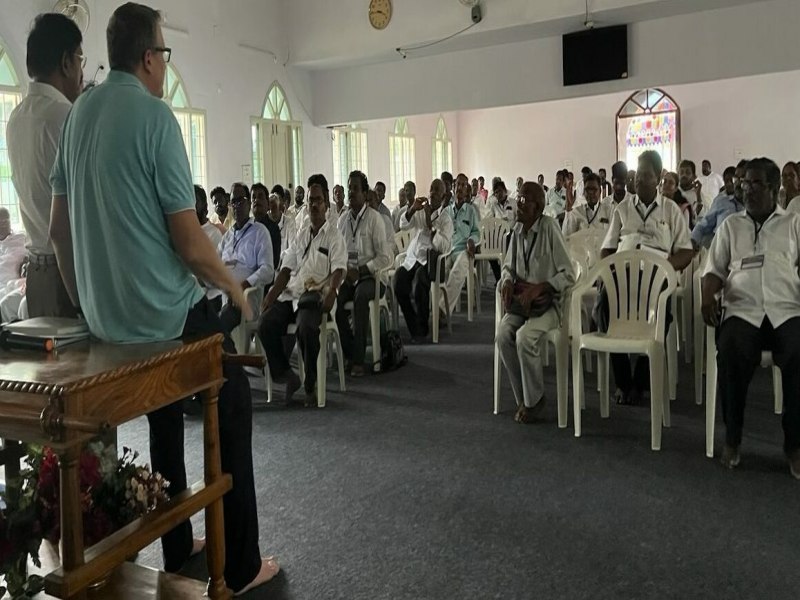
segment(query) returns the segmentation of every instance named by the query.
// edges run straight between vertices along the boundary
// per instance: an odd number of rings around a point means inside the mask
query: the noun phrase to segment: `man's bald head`
[[[533,225],[539,218],[543,212],[545,204],[545,197],[543,189],[538,183],[528,181],[523,184],[520,190],[520,195],[517,206],[517,220],[521,222],[526,229]]]

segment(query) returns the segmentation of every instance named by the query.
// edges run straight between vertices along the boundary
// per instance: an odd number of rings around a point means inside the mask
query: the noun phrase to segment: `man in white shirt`
[[[446,285],[447,298],[449,302],[449,314],[453,313],[462,291],[468,275],[470,266],[469,258],[474,257],[480,238],[480,231],[477,210],[473,205],[468,202],[470,192],[469,181],[466,175],[462,173],[457,176],[455,193],[456,197],[455,203],[447,207],[453,222],[452,253],[448,260],[449,272]],[[441,305],[444,309],[444,297]]]
[[[660,156],[654,151],[645,151],[640,155],[636,175],[636,197],[622,201],[613,212],[611,223],[602,246],[601,257],[605,258],[619,250],[646,249],[666,257],[676,271],[683,270],[694,257],[688,226],[677,204],[657,194],[662,164]],[[615,394],[618,404],[637,404],[649,386],[649,363],[646,356],[639,357],[632,372],[630,359],[627,354],[612,354],[611,359],[617,390]],[[600,304],[603,308],[598,313],[596,320],[601,331],[607,327],[608,301],[601,299]],[[667,324],[670,319],[668,311]]]
[[[375,208],[380,213],[391,219],[392,215],[391,211],[384,203],[386,192],[386,186],[382,181],[378,181],[375,185],[374,190],[377,196],[378,204]]]
[[[401,230],[412,230],[412,239],[408,247],[404,263],[395,273],[395,296],[402,311],[413,342],[418,342],[427,338],[429,330],[428,323],[430,308],[430,294],[431,282],[428,266],[428,252],[433,250],[441,255],[450,250],[453,231],[453,223],[449,211],[443,206],[445,190],[444,182],[436,178],[431,184],[430,199],[420,198],[408,202],[408,207],[401,217]]]
[[[345,280],[340,287],[336,313],[336,319],[344,355],[350,366],[350,374],[354,377],[362,377],[366,372],[364,365],[369,318],[369,302],[375,298],[376,278],[380,272],[391,265],[392,260],[381,215],[367,206],[366,199],[369,187],[366,175],[357,170],[350,173],[348,180],[349,209],[340,217],[338,228],[345,240],[348,254]],[[351,330],[350,311],[344,305],[353,301],[353,325]],[[376,362],[381,358],[373,357]]]
[[[440,178],[444,185],[445,190],[441,206],[446,207],[451,203],[453,199],[454,177],[449,171],[443,171],[440,176]],[[414,203],[415,196],[407,196],[407,202],[410,207]]]
[[[581,170],[581,179],[575,188],[576,192],[576,197],[579,199],[583,199],[584,195],[583,192],[585,183],[588,176],[593,173],[592,169],[588,166],[584,166]]]
[[[367,203],[368,207],[378,212],[383,222],[388,246],[391,254],[391,258],[393,259],[397,252],[396,252],[394,236],[394,228],[390,217],[380,212],[379,207],[381,205],[379,201],[377,192],[374,190],[369,190],[367,196]]]
[[[264,300],[257,332],[266,354],[272,380],[286,384],[286,403],[291,402],[293,394],[301,387],[300,379],[291,369],[283,338],[290,323],[297,323],[296,340],[304,359],[305,373],[305,402],[307,406],[314,404],[317,369],[317,358],[320,350],[319,335],[323,317],[327,319],[334,304],[347,267],[347,253],[344,240],[338,230],[326,220],[328,202],[321,184],[310,184],[308,190],[309,222],[293,240],[283,259],[280,272]],[[318,299],[313,292],[305,297],[301,307],[300,300],[308,289],[318,290]]]
[[[214,208],[214,212],[209,219],[211,223],[215,225],[223,236],[229,227],[230,223],[229,215],[230,211],[229,207],[230,199],[229,195],[223,187],[218,186],[213,189],[210,194],[211,201]]]
[[[543,174],[539,174],[537,180],[537,181],[540,186],[544,191],[546,195],[549,190],[549,187],[545,185],[545,179]],[[517,179],[521,179],[523,178],[519,178]],[[520,185],[521,187],[521,182]]]
[[[574,195],[568,186],[567,191],[566,213],[562,228],[562,232],[565,236],[569,236],[579,231],[586,230],[591,230],[604,234],[609,226],[613,209],[609,203],[604,204],[600,202],[601,184],[600,177],[596,174],[590,172],[584,183],[584,204],[575,205]]]
[[[703,159],[701,167],[702,175],[698,179],[701,183],[704,190],[706,190],[706,194],[713,200],[719,195],[724,187],[724,177],[717,173],[712,171],[712,167],[710,161],[707,159]]]
[[[561,170],[556,173],[556,179],[555,186],[549,190],[546,195],[546,204],[544,214],[557,219],[561,222],[564,214],[566,201],[566,192],[564,188],[564,184],[567,177],[567,171]]]
[[[406,204],[407,204],[405,189],[401,188],[398,193],[398,204],[392,211],[391,217],[394,230],[397,233],[400,229],[400,221],[404,212],[405,212],[407,208]]]
[[[231,206],[233,210],[234,224],[224,235],[218,249],[221,259],[235,280],[239,282],[243,290],[259,286],[264,287],[272,283],[274,278],[274,267],[272,242],[267,228],[250,217],[251,204],[248,190],[244,184],[234,184],[232,192]],[[220,319],[229,333],[240,324],[242,313],[239,307],[227,300],[220,313]]]
[[[712,243],[702,284],[702,315],[708,326],[717,327],[717,356],[719,391],[726,428],[726,437],[721,459],[724,467],[733,468],[739,465],[745,404],[749,385],[755,370],[760,364],[762,350],[771,350],[774,363],[780,368],[784,393],[784,448],[793,478],[800,479],[800,318],[800,216],[785,211],[777,203],[780,186],[780,170],[772,160],[760,158],[750,161],[746,167],[744,183],[744,211],[730,215],[720,226]],[[718,292],[722,292],[721,308],[717,299]]]
[[[693,207],[698,218],[704,214],[707,207],[713,199],[706,201],[703,184],[696,178],[696,167],[694,162],[685,158],[679,165],[679,187],[683,196],[689,203]]]
[[[518,222],[512,233],[509,250],[506,254],[500,286],[503,303],[504,315],[497,332],[498,351],[510,380],[518,408],[514,421],[520,423],[531,423],[540,415],[544,405],[544,388],[540,340],[549,331],[560,326],[562,314],[559,302],[561,294],[574,283],[574,270],[563,237],[555,220],[542,214],[544,207],[544,193],[540,186],[532,182],[523,184],[521,197],[517,207]]]
[[[607,178],[606,168],[601,168],[597,171],[600,178],[601,198],[604,198],[612,193],[612,187]]]
[[[612,166],[612,194],[602,199],[602,203],[608,205],[612,211],[624,200],[634,197],[634,194],[630,193],[627,188],[628,171],[627,166],[623,161],[619,161]]]
[[[10,224],[10,216],[7,208],[0,208],[0,288],[6,287],[8,283],[19,279],[21,268],[25,259],[26,253],[25,245],[26,241],[26,237],[24,233],[16,233],[12,232]]]
[[[209,221],[208,216],[208,204],[205,190],[200,186],[195,184],[194,188],[196,204],[196,210],[199,222],[204,232],[208,237],[216,249],[219,245],[223,236],[217,226]]]
[[[27,42],[27,60],[28,72],[32,79],[27,97],[11,112],[7,127],[8,153],[14,186],[19,198],[22,223],[28,237],[27,247],[29,263],[26,286],[29,317],[51,316],[74,317],[77,311],[68,295],[58,268],[49,234],[52,194],[49,178],[55,159],[63,125],[73,103],[82,91],[84,58],[82,51],[82,34],[73,21],[61,14],[47,13],[37,16]]]

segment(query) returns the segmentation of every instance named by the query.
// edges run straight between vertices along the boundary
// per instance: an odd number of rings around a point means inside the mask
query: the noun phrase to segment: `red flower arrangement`
[[[60,475],[57,457],[50,448],[32,447],[25,460],[27,465],[21,472],[19,480],[9,481],[6,491],[1,495],[4,505],[0,511],[0,575],[5,576],[5,587],[0,584],[0,598],[7,590],[13,599],[29,598],[43,589],[43,580],[37,576],[27,577],[27,562],[29,555],[35,565],[40,566],[38,553],[42,538],[56,545],[60,539]],[[167,501],[169,483],[158,473],[152,473],[147,465],[139,466],[134,463],[139,454],[128,448],[123,448],[123,454],[118,459],[115,447],[97,443],[88,445],[81,455],[79,465],[80,492],[85,546],[93,545],[127,524]]]

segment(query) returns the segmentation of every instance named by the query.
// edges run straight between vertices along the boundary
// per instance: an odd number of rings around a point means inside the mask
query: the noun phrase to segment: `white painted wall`
[[[184,80],[192,105],[207,112],[207,147],[210,185],[229,186],[233,181],[242,179],[242,165],[251,163],[249,117],[261,114],[266,93],[276,79],[286,92],[294,119],[303,121],[305,174],[322,169],[330,170],[330,152],[323,151],[326,130],[314,127],[309,116],[311,95],[307,75],[282,68],[287,55],[281,0],[238,0],[234,2],[222,0],[159,0],[156,5],[164,11],[168,27],[164,31],[166,45],[173,48],[172,59]],[[0,0],[0,38],[11,55],[21,80],[27,80],[25,69],[25,44],[30,25],[38,12],[51,10],[56,0]],[[84,37],[84,53],[88,59],[85,76],[91,78],[100,62],[108,66],[104,31],[110,16],[122,0],[88,0],[92,16],[90,28]],[[273,51],[279,58],[277,65],[270,55],[241,47],[241,43]]]
[[[390,63],[325,70],[312,73],[313,96],[326,101],[313,103],[313,121],[320,124],[348,122],[356,120],[385,118],[400,114],[425,114],[445,110],[467,110],[610,93],[618,91],[713,80],[798,69],[794,42],[800,16],[799,0],[772,0],[752,4],[640,22],[631,26],[629,43],[630,79],[565,88],[562,84],[561,37],[552,37],[421,58],[397,59]],[[414,90],[415,94],[398,94],[398,88]]]
[[[573,99],[494,109],[459,112],[459,166],[473,177],[482,174],[488,179],[497,174],[510,184],[518,175],[533,180],[541,171],[549,185],[554,179],[555,171],[569,163],[576,174],[583,165],[609,170],[616,158],[615,116],[629,93],[618,93],[587,98]],[[682,157],[694,160],[699,168],[701,159],[709,158],[717,172],[738,161],[737,149],[743,157],[768,156],[782,165],[786,160],[800,160],[798,104],[800,100],[800,70],[783,73],[732,79],[722,81],[663,87],[680,105],[682,122]]]

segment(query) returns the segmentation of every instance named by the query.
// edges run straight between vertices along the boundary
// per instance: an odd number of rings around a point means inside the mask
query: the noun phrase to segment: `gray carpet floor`
[[[800,588],[798,549],[800,483],[790,477],[781,449],[780,419],[772,413],[771,379],[768,370],[758,370],[751,389],[741,467],[732,473],[704,455],[704,408],[694,406],[691,368],[682,364],[671,429],[664,429],[661,452],[650,451],[648,406],[611,408],[611,419],[600,419],[597,391],[588,391],[582,438],[576,440],[571,427],[558,430],[555,411],[554,365],[545,370],[549,401],[544,424],[518,425],[512,421],[513,398],[505,379],[502,415],[492,415],[492,358],[493,316],[485,311],[472,324],[456,314],[452,336],[444,332],[439,345],[408,346],[409,364],[395,372],[347,381],[348,393],[338,393],[333,372],[329,376],[328,406],[321,410],[264,406],[263,382],[254,377],[254,448],[262,553],[278,555],[283,573],[245,598],[300,600],[612,598],[797,598]],[[187,465],[191,480],[202,476],[202,432],[200,419],[187,419]],[[141,419],[120,429],[120,443],[138,448],[147,459],[147,424]],[[155,544],[139,554],[139,563],[160,567],[160,547]],[[201,579],[205,576],[202,556],[188,564],[187,573]],[[197,535],[203,532],[202,515],[194,519]],[[717,423],[717,448],[722,443],[722,423]],[[595,385],[595,375],[587,374],[587,391]],[[488,290],[483,305],[492,307]]]

